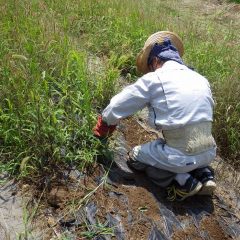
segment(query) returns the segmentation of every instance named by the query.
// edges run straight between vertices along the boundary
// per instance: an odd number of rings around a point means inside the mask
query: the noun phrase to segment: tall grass
[[[238,26],[232,22],[225,24],[212,18],[202,18],[193,12],[185,11],[178,6],[178,1],[134,0],[129,1],[105,0],[100,1],[92,0],[27,1],[11,0],[7,2],[0,0],[1,5],[0,32],[0,133],[1,169],[7,169],[16,174],[21,170],[22,175],[32,173],[37,174],[40,170],[45,171],[47,166],[59,166],[58,162],[79,164],[83,168],[94,161],[96,155],[98,142],[92,137],[91,130],[98,112],[106,105],[118,86],[118,78],[120,72],[133,82],[136,78],[135,63],[136,55],[149,35],[156,31],[163,30],[175,31],[182,37],[185,44],[185,62],[207,77],[211,83],[216,104],[214,127],[214,134],[218,144],[220,154],[237,165],[240,157],[240,143],[239,68],[239,41],[236,30]],[[97,61],[92,65],[92,56],[96,56]]]
[[[45,19],[46,15],[51,18],[52,12],[46,12],[44,16],[38,13],[44,3],[40,1],[32,2],[10,1],[2,5],[1,32],[1,41],[0,86],[0,112],[1,170],[6,169],[12,173],[19,173],[23,176],[30,174],[37,176],[47,171],[52,171],[62,163],[74,164],[84,168],[93,162],[97,153],[98,141],[92,137],[92,128],[95,123],[97,111],[113,94],[115,82],[118,76],[118,70],[110,66],[102,69],[102,73],[97,76],[88,69],[88,56],[85,51],[78,51],[72,46],[68,35],[56,30],[59,24],[55,21],[50,23]],[[108,93],[104,92],[107,87]]]

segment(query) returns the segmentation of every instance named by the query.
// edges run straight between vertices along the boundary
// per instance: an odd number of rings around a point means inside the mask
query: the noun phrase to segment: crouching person
[[[166,31],[160,31],[150,36],[138,56],[136,62],[138,71],[142,72],[144,75],[133,84],[125,88],[118,94],[111,99],[110,103],[104,110],[94,130],[95,134],[100,137],[105,137],[112,132],[120,119],[127,117],[147,106],[149,110],[149,124],[153,126],[163,133],[164,139],[159,139],[133,148],[129,155],[128,164],[133,168],[140,171],[145,171],[149,178],[156,184],[167,189],[168,199],[172,201],[177,200],[181,201],[190,196],[197,194],[211,195],[216,187],[214,180],[213,172],[208,166],[214,159],[216,155],[216,145],[211,132],[212,126],[214,102],[212,96],[209,84],[206,78],[186,66],[181,58],[184,51],[183,44],[180,38],[174,33]]]

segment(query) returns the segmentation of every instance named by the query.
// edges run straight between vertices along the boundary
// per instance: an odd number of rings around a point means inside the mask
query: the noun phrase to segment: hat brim
[[[176,34],[172,32],[166,31],[160,31],[153,34],[149,37],[145,43],[143,48],[142,49],[139,53],[136,60],[137,71],[142,73],[145,74],[149,72],[151,72],[147,63],[150,52],[155,43],[162,43],[166,37],[167,38],[168,38],[177,49],[181,57],[183,56],[184,50],[183,44],[181,38]]]

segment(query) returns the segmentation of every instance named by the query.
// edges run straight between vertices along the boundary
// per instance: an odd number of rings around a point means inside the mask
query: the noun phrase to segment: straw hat
[[[183,53],[184,53],[184,49],[182,41],[178,35],[172,32],[166,31],[160,31],[153,34],[149,37],[145,43],[143,48],[140,52],[137,57],[136,63],[137,69],[138,71],[145,74],[149,72],[150,71],[147,63],[150,52],[155,43],[162,43],[166,37],[167,38],[170,39],[172,43],[177,49],[181,57],[182,57]]]

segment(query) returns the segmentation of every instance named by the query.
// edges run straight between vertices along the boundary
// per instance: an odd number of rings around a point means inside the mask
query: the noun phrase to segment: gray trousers
[[[161,187],[166,187],[171,184],[176,175],[176,173],[171,172],[153,167],[138,161],[133,158],[129,158],[131,159],[127,163],[134,169],[138,171],[144,171],[152,182]]]

